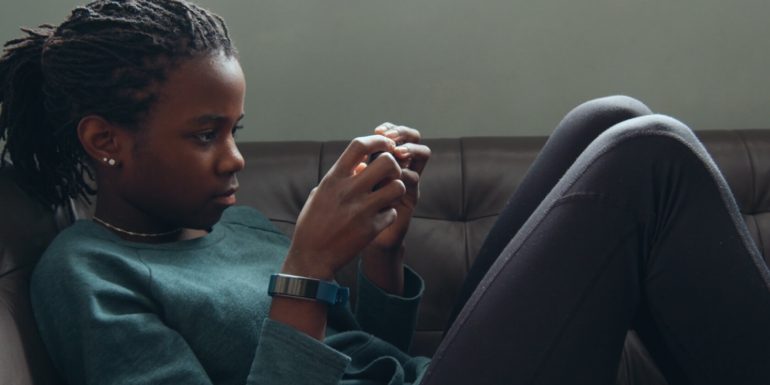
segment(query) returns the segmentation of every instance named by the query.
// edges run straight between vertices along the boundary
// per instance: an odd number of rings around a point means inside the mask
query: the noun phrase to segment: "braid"
[[[58,164],[49,162],[56,153],[56,144],[48,129],[50,125],[42,111],[44,103],[43,82],[41,59],[43,48],[46,41],[53,32],[53,26],[44,25],[36,29],[23,29],[27,36],[13,40],[5,44],[5,53],[0,63],[0,100],[2,107],[0,114],[0,137],[7,142],[0,155],[0,166],[5,167],[9,155],[18,170],[38,170],[36,174],[47,180],[56,179],[56,174],[62,172]],[[51,185],[41,185],[39,189],[32,190],[38,199],[57,193]],[[31,176],[20,181],[28,186],[32,180]]]
[[[157,98],[156,90],[165,80],[167,73],[182,60],[219,52],[230,56],[237,55],[224,22],[219,16],[184,0],[98,0],[74,9],[66,21],[57,27],[45,25],[35,29],[23,29],[27,36],[7,42],[0,62],[0,138],[7,140],[0,157],[0,168],[11,164],[23,177],[22,186],[49,207],[56,207],[77,196],[87,198],[96,192],[86,183],[92,177],[88,159],[78,140],[76,128],[83,116],[94,114],[127,128],[137,129]]]

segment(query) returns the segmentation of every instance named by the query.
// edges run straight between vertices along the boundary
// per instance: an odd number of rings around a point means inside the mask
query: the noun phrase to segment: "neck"
[[[114,225],[101,218],[94,216],[92,219],[98,223],[110,229],[119,233],[134,237],[147,238],[157,238],[169,236],[181,232],[183,228],[178,228],[171,230],[162,232],[154,233],[149,233],[137,232],[125,229],[116,225]]]
[[[92,219],[99,224],[126,240],[145,243],[162,243],[186,240],[198,238],[206,235],[209,231],[184,228],[179,228],[159,233],[147,233],[134,231],[126,229],[111,223],[95,214]]]
[[[160,220],[145,212],[124,202],[118,202],[113,195],[103,193],[99,190],[93,217],[95,222],[111,231],[123,239],[135,242],[148,243],[164,243],[198,238],[206,235],[209,231],[187,228]]]

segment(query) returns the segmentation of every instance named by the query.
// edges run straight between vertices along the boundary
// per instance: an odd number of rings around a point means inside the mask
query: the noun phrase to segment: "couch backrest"
[[[544,137],[477,137],[472,138],[424,140],[433,149],[433,156],[423,175],[421,200],[407,237],[407,262],[425,278],[427,286],[412,350],[416,354],[431,354],[439,342],[455,296],[470,265],[494,220],[545,141]],[[40,208],[16,187],[9,172],[0,172],[0,384],[56,384],[57,380],[37,334],[29,307],[27,287],[29,274],[43,249],[58,230],[56,218],[61,217]],[[240,176],[239,203],[254,206],[267,215],[277,226],[288,234],[292,234],[295,221],[308,194],[344,148],[347,142],[261,142],[240,144],[248,165]],[[702,131],[698,133],[728,180],[751,232],[764,256],[770,254],[770,129],[757,130]],[[353,283],[355,271],[352,264],[340,273],[338,279],[347,284]],[[89,215],[81,207],[78,215]]]
[[[420,202],[406,238],[407,250],[406,261],[425,278],[427,287],[421,309],[413,353],[430,355],[439,343],[456,295],[467,271],[498,214],[522,178],[528,167],[545,141],[545,137],[473,137],[471,138],[425,140],[433,154],[423,176]],[[243,144],[242,149],[247,160],[247,167],[242,174],[239,202],[257,207],[279,227],[289,234],[308,194],[346,146],[346,142],[263,142]],[[734,193],[751,233],[765,256],[770,255],[770,139],[770,130],[722,130],[697,133],[724,173]],[[337,279],[348,284],[353,283],[354,271],[352,263]]]
[[[766,262],[770,263],[770,130],[740,130],[736,131],[700,131],[698,135],[726,178],[755,242],[765,258]]]

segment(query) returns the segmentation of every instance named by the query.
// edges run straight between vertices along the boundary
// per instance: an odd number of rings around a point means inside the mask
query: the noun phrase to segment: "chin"
[[[184,227],[192,229],[210,231],[213,226],[218,222],[219,222],[224,212],[225,208],[221,209],[213,210],[206,210],[199,213],[199,215],[193,218],[189,218]]]

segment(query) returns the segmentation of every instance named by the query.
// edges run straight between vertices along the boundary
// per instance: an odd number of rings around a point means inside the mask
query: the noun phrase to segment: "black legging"
[[[459,303],[465,303],[433,359],[423,384],[610,384],[614,381],[624,337],[628,328],[635,327],[672,384],[770,384],[770,273],[749,235],[726,183],[707,153],[686,126],[670,118],[652,114],[642,103],[626,97],[611,97],[589,102],[571,111],[554,132],[494,226],[470,272]]]

